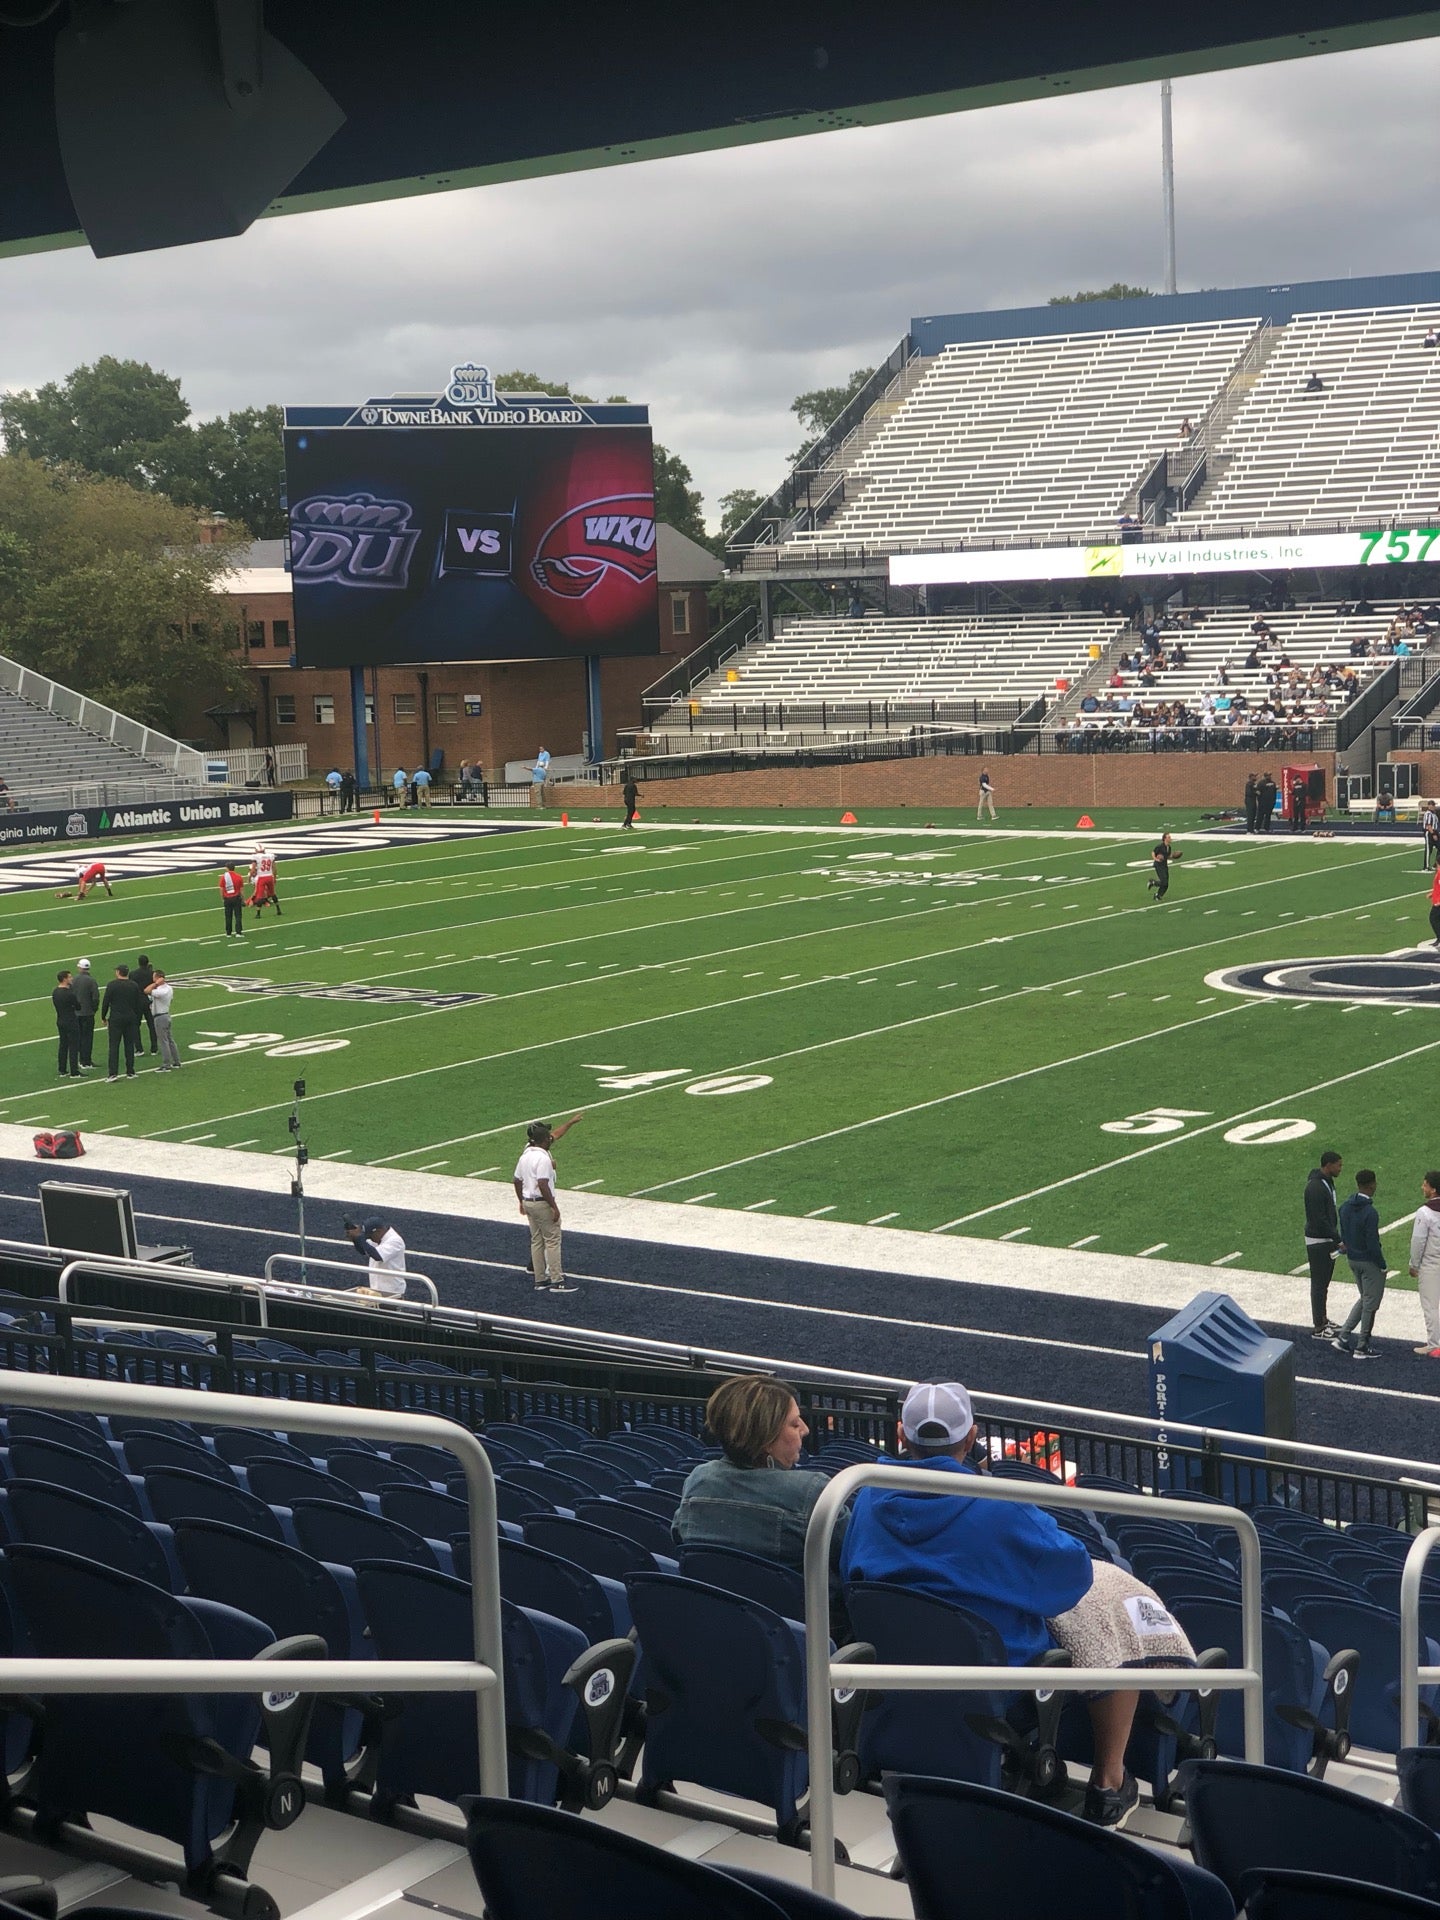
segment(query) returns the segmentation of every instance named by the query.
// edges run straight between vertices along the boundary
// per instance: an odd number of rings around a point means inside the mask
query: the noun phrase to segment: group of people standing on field
[[[1389,1277],[1375,1197],[1379,1178],[1373,1169],[1362,1169],[1355,1175],[1355,1193],[1337,1205],[1336,1182],[1344,1166],[1341,1154],[1328,1150],[1309,1174],[1304,1191],[1304,1238],[1310,1277],[1312,1340],[1324,1340],[1358,1361],[1374,1358],[1370,1337]],[[1408,1271],[1417,1284],[1424,1329],[1424,1340],[1413,1349],[1418,1356],[1440,1360],[1440,1170],[1425,1172],[1421,1184],[1422,1201],[1412,1226]],[[1350,1265],[1359,1295],[1342,1325],[1331,1321],[1328,1311],[1328,1291],[1337,1261],[1342,1251]]]
[[[97,1017],[108,1036],[108,1081],[118,1080],[122,1055],[126,1077],[134,1077],[136,1056],[146,1054],[144,1039],[148,1034],[150,1054],[160,1057],[159,1071],[178,1070],[182,1063],[172,1034],[171,1013],[175,991],[160,968],[153,966],[148,955],[140,952],[134,967],[118,964],[102,995],[88,958],[82,957],[74,969],[60,968],[51,996],[56,1018],[58,1041],[57,1073],[62,1077],[79,1077],[94,1069],[93,1050]]]
[[[246,905],[253,907],[257,921],[263,907],[268,904],[274,907],[277,918],[283,917],[276,889],[275,856],[267,847],[258,846],[246,872],[242,873],[239,864],[233,859],[226,862],[219,876],[218,887],[224,909],[226,936],[244,937],[244,909]],[[248,880],[253,890],[247,900],[244,890]]]

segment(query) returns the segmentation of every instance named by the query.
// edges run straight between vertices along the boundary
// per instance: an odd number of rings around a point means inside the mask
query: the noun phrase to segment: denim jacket
[[[724,1458],[704,1461],[689,1474],[672,1528],[681,1544],[700,1544],[737,1548],[797,1569],[803,1568],[805,1536],[811,1513],[828,1480],[824,1474],[795,1469],[740,1468]],[[835,1542],[838,1549],[847,1516],[842,1513],[837,1520]]]

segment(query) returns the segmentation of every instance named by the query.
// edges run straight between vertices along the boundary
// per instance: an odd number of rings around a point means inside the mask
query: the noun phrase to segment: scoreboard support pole
[[[591,764],[597,764],[604,759],[603,713],[601,691],[601,657],[596,655],[585,656],[587,730],[589,743],[588,758]]]
[[[367,744],[365,672],[363,667],[351,666],[350,671],[351,706],[355,772],[358,787],[363,791],[371,785]]]

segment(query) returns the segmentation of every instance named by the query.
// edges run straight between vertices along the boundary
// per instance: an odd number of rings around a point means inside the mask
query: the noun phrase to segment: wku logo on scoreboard
[[[568,599],[580,599],[589,593],[614,569],[640,585],[656,577],[654,500],[650,495],[628,494],[595,499],[573,507],[548,527],[537,544],[531,571],[541,588]]]

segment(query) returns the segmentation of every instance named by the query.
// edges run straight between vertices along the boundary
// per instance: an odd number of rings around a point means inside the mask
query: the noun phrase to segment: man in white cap
[[[95,1025],[100,1003],[100,991],[93,977],[90,959],[83,957],[78,960],[71,984],[79,1006],[79,1064],[81,1072],[93,1071],[93,1050]]]
[[[958,1496],[937,1498],[872,1487],[857,1493],[842,1553],[843,1580],[891,1582],[965,1607],[990,1622],[1002,1638],[1011,1665],[1030,1665],[1056,1643],[1046,1623],[1074,1608],[1090,1589],[1093,1577],[1088,1550],[1041,1508],[1022,1503]],[[977,1432],[970,1395],[958,1382],[938,1382],[913,1386],[904,1401],[900,1424],[906,1465],[970,1478],[989,1463],[971,1458]],[[1120,1826],[1138,1801],[1138,1786],[1123,1761],[1139,1694],[1116,1692],[1088,1702],[1096,1753],[1084,1803],[1085,1818],[1103,1826]],[[957,1695],[957,1717],[965,1710]]]

